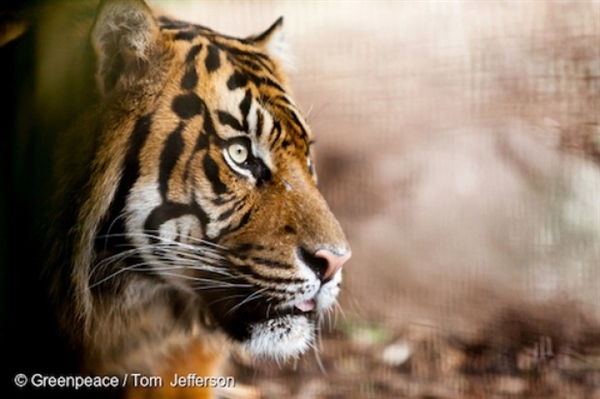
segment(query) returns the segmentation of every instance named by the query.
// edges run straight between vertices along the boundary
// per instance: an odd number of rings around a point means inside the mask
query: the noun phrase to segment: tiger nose
[[[325,264],[321,273],[320,277],[322,281],[327,281],[331,279],[342,267],[351,257],[351,251],[347,251],[343,254],[339,255],[332,252],[326,249],[322,249],[315,252],[314,256],[317,258],[323,259]]]

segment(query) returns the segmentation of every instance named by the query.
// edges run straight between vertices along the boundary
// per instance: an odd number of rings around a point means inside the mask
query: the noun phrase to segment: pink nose
[[[334,276],[351,257],[351,252],[349,251],[343,255],[339,255],[335,254],[330,251],[325,249],[321,249],[315,253],[315,257],[324,259],[327,263],[327,266],[325,272],[322,277],[322,280],[328,280]]]

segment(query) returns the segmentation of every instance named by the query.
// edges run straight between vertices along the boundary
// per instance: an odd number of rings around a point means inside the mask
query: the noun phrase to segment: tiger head
[[[86,205],[79,219],[94,220],[94,250],[87,283],[93,295],[99,295],[109,287],[124,286],[123,278],[145,280],[145,284],[168,285],[183,293],[193,293],[207,319],[256,356],[283,358],[299,355],[310,346],[321,315],[335,304],[340,287],[342,266],[350,257],[351,251],[342,229],[318,190],[313,158],[313,136],[290,93],[280,54],[282,23],[281,19],[262,34],[243,39],[227,37],[207,28],[165,17],[155,17],[141,0],[119,0],[102,3],[91,35],[97,58],[97,82],[104,106],[103,130],[91,198],[102,197],[102,205]]]

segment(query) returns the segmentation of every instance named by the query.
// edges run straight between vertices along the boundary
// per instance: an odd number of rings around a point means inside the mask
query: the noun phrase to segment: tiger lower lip
[[[315,307],[316,303],[314,299],[309,299],[311,300],[303,301],[295,305],[296,308],[303,312],[308,312],[312,311]]]

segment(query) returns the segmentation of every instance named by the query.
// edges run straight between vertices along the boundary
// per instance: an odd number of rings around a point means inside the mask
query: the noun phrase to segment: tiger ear
[[[125,83],[131,78],[139,77],[144,72],[150,61],[150,56],[157,44],[159,36],[159,29],[158,24],[149,7],[141,0],[101,0],[91,34],[92,44],[97,57],[97,64],[96,79],[99,90],[104,95],[114,89],[121,81]]]
[[[283,17],[279,17],[268,29],[262,33],[248,38],[249,41],[266,52],[281,63],[285,70],[289,71],[294,69],[294,58],[289,45],[285,38],[283,27]]]

